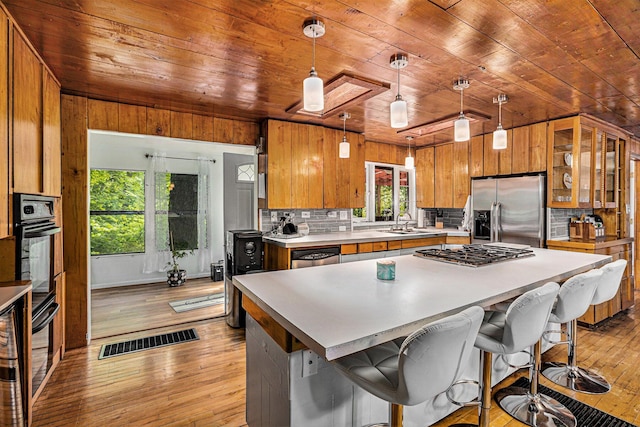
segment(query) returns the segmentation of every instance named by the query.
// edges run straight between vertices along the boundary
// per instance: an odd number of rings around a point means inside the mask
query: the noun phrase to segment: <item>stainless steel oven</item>
[[[53,263],[55,246],[54,237],[62,230],[56,225],[54,211],[55,198],[46,196],[23,194],[14,194],[14,233],[16,237],[16,279],[21,280],[30,280],[32,284],[32,364],[32,393],[36,393],[52,365],[53,361],[53,334],[54,320],[60,307],[56,300]]]

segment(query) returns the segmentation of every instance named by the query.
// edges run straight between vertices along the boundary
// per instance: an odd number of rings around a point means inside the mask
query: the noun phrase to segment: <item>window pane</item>
[[[144,231],[144,184],[145,180],[143,171],[104,170],[92,169],[90,175],[90,225],[91,255],[99,255],[133,253],[143,253],[145,249],[144,242],[145,238]]]
[[[376,221],[385,221],[393,219],[393,168],[391,167],[375,166],[375,217]]]
[[[255,182],[255,168],[253,163],[249,164],[238,165],[236,169],[236,176],[237,182]]]
[[[404,215],[409,212],[409,173],[405,171],[399,171],[399,206],[400,216]]]
[[[169,232],[173,235],[174,246],[175,250],[190,250],[198,248],[198,233],[197,221],[198,199],[198,176],[189,174],[158,173],[156,177],[156,241],[158,250],[169,250]]]

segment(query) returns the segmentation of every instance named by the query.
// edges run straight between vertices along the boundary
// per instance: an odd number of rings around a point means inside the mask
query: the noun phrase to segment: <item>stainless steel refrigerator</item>
[[[545,177],[541,175],[515,177],[478,179],[472,180],[472,212],[473,216],[472,243],[500,242],[522,244],[534,247],[545,247]]]

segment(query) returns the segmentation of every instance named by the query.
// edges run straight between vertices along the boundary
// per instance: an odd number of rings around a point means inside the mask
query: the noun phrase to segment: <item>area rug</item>
[[[555,399],[571,411],[576,418],[578,426],[583,427],[636,427],[635,425],[592,407],[563,394],[544,386],[538,385],[539,392]],[[527,377],[522,377],[513,383],[513,386],[520,387],[529,388],[529,381]]]
[[[177,301],[169,302],[169,304],[174,310],[174,311],[179,313],[191,310],[207,307],[224,303],[224,293],[216,293],[214,294]]]

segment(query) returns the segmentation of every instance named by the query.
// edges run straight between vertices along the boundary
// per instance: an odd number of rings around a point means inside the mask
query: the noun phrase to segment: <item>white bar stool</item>
[[[576,365],[577,335],[577,320],[583,313],[572,319],[565,316],[558,316],[559,320],[550,320],[562,323],[567,322],[568,348],[568,363],[545,362],[542,367],[542,374],[551,381],[562,386],[576,391],[594,394],[600,394],[608,392],[611,387],[607,380],[597,373],[583,369]],[[600,267],[601,275],[592,298],[589,304],[594,305],[611,300],[617,293],[627,262],[624,258]]]
[[[431,323],[421,328],[406,338],[392,341],[334,360],[334,366],[353,382],[365,390],[390,403],[390,424],[394,427],[402,426],[403,405],[416,405],[446,391],[460,376],[472,352],[474,342],[483,317],[482,307],[474,306],[459,313]]]
[[[505,311],[487,311],[474,346],[481,350],[481,359],[479,421],[479,427],[490,427],[491,387],[492,354],[504,355],[518,353],[537,344],[537,351],[539,359],[539,341],[546,327],[551,310],[559,290],[559,285],[553,281],[543,286],[524,293],[513,301]],[[537,393],[537,381],[532,391],[517,387],[507,387],[496,392],[496,400],[501,408],[517,419],[529,425],[541,427],[545,426],[554,427],[562,426],[576,427],[575,417],[562,405],[554,399]],[[457,427],[470,426],[470,424],[456,424]]]

